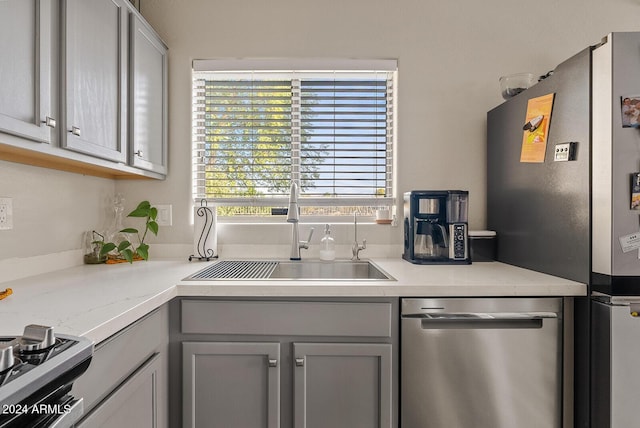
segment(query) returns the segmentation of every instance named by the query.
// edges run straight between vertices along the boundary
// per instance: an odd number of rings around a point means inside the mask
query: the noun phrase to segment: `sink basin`
[[[347,280],[387,280],[393,279],[369,261],[340,261],[336,262],[306,261],[296,262],[292,261],[290,262],[279,262],[270,276],[271,279],[324,279]]]
[[[254,279],[269,280],[396,280],[369,260],[324,262],[316,260],[293,261],[235,260],[222,260],[186,278],[186,280],[227,280],[231,279],[240,280]]]

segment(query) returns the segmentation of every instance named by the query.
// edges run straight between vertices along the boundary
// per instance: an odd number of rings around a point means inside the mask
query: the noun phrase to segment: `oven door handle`
[[[82,416],[84,411],[83,398],[79,398],[73,400],[69,408],[62,414],[48,425],[49,428],[68,428],[72,427],[75,423],[79,421]]]

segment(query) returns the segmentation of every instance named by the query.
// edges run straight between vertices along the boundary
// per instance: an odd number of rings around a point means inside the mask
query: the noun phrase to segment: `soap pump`
[[[326,224],[325,228],[324,235],[320,242],[321,245],[320,250],[320,259],[324,261],[330,261],[335,260],[335,242],[331,234],[330,225]]]

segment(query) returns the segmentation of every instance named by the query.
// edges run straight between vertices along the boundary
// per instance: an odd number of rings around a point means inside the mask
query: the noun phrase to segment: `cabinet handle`
[[[72,129],[69,132],[73,134],[74,135],[79,136],[81,135],[81,131],[80,128],[73,126],[72,125]]]
[[[296,358],[295,361],[295,365],[298,367],[303,367],[304,365],[304,358]]]
[[[144,156],[143,155],[143,152],[141,150],[137,150],[134,154],[140,157]]]
[[[46,116],[44,121],[41,122],[44,124],[52,128],[55,128],[57,123],[55,119],[50,117]]]
[[[269,359],[268,362],[268,366],[271,367],[277,367],[277,359]]]

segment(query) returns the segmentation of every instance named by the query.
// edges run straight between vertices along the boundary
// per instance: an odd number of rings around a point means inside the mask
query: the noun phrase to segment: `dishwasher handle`
[[[543,327],[543,323],[545,319],[557,319],[559,314],[552,312],[503,312],[493,313],[485,312],[481,313],[475,312],[467,312],[445,313],[429,313],[407,314],[403,315],[403,319],[407,322],[411,319],[419,320],[422,330],[463,329],[539,329]]]
[[[416,318],[424,320],[444,321],[448,320],[455,321],[460,321],[505,320],[537,320],[553,318],[558,318],[558,314],[554,312],[454,312],[447,313],[445,312],[431,312],[429,313],[417,313],[403,314],[401,318]]]

